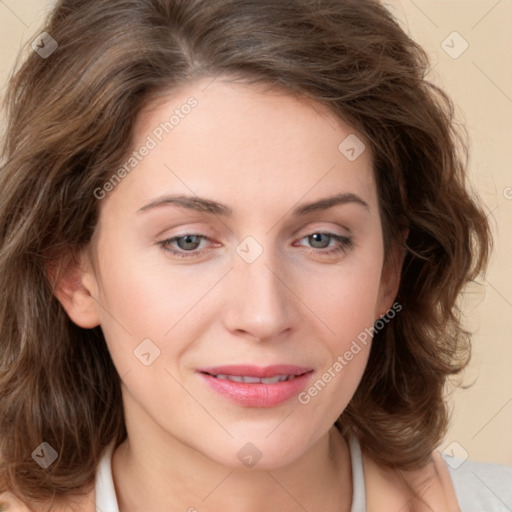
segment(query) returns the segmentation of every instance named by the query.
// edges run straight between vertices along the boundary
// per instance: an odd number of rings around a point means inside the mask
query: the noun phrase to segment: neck
[[[268,470],[234,468],[220,464],[169,435],[149,435],[141,428],[132,428],[127,421],[128,438],[115,450],[112,459],[112,473],[120,512],[127,512],[135,510],[150,510],[154,512],[167,512],[176,510],[193,512],[216,511],[258,512],[262,510],[279,510],[283,512],[297,512],[307,510],[326,510],[349,512],[352,500],[352,475],[349,447],[335,426],[292,463]]]

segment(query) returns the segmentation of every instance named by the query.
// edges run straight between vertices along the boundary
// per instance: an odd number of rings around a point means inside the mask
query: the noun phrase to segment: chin
[[[242,439],[238,438],[233,439],[226,448],[215,453],[211,453],[210,457],[219,463],[234,469],[261,470],[273,470],[284,467],[294,462],[304,453],[305,441],[295,441],[289,437],[276,435],[275,439],[270,439],[274,434],[268,437],[269,430],[265,435],[259,436],[244,435]]]

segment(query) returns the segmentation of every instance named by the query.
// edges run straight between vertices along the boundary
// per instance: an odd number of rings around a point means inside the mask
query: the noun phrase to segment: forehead
[[[167,191],[204,195],[235,194],[243,205],[263,196],[279,202],[284,195],[296,200],[305,196],[309,198],[335,192],[350,192],[362,195],[370,203],[375,192],[371,148],[364,136],[339,119],[322,104],[294,96],[281,89],[235,83],[219,79],[201,79],[150,104],[140,113],[134,128],[132,151],[136,152],[145,145],[152,147],[123,181],[120,187],[146,200]]]

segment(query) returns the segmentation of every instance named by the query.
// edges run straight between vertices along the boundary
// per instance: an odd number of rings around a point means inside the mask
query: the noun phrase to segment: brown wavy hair
[[[234,81],[283,87],[290,95],[315,100],[367,137],[372,147],[386,253],[405,228],[409,229],[400,287],[396,298],[404,310],[376,334],[362,382],[336,425],[343,433],[354,432],[374,460],[401,469],[422,467],[445,434],[449,418],[444,392],[448,376],[459,373],[470,361],[471,335],[463,327],[457,299],[464,286],[485,270],[493,242],[484,209],[467,182],[468,143],[466,130],[454,121],[454,104],[444,92],[426,79],[430,62],[424,50],[406,34],[384,5],[375,0],[60,0],[45,21],[44,29],[58,42],[58,49],[44,59],[27,45],[9,82],[4,105],[7,118],[0,179],[0,492],[9,490],[33,502],[74,494],[92,485],[98,460],[108,443],[120,444],[126,437],[119,377],[108,352],[100,326],[89,330],[74,325],[54,295],[55,284],[64,270],[89,243],[98,221],[98,201],[93,194],[119,167],[129,153],[135,119],[144,107],[200,77],[228,77]],[[60,456],[47,470],[41,471],[30,455],[43,440],[55,448]],[[54,274],[49,269],[54,261],[61,261]]]

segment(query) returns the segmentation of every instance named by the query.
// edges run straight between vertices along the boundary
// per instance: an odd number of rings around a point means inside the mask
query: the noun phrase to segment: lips
[[[287,400],[296,395],[303,389],[314,371],[310,368],[293,365],[276,365],[264,367],[258,367],[250,365],[232,365],[227,366],[203,368],[198,370],[199,375],[208,386],[218,393],[240,405],[251,407],[273,407]]]
[[[298,376],[313,370],[310,368],[297,366],[295,365],[280,364],[263,367],[259,367],[252,365],[234,365],[202,368],[197,371],[212,375],[241,376],[261,378],[271,378],[284,375],[287,376]]]

